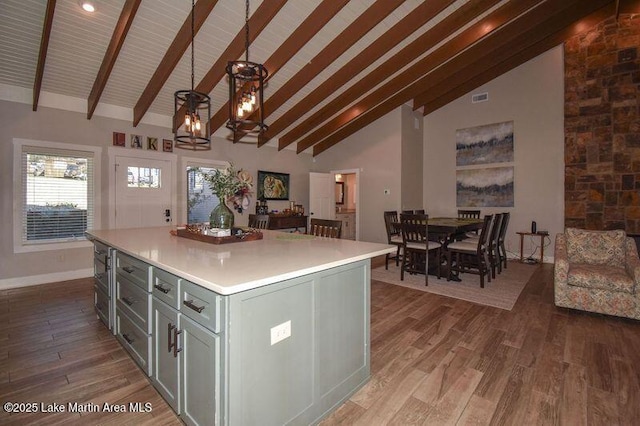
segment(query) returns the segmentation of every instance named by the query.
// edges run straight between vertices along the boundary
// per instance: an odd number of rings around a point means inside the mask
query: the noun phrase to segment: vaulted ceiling
[[[250,141],[260,147],[266,144],[318,155],[385,114],[406,103],[426,115],[479,86],[559,44],[572,35],[614,14],[640,12],[640,0],[262,0],[251,0],[249,60],[265,64],[269,72],[264,108],[269,131],[264,139]],[[97,0],[97,11],[91,15],[82,10],[77,0],[1,0],[0,5],[0,86],[33,89],[33,107],[36,111],[41,92],[86,100],[88,119],[108,105],[128,108],[134,127],[151,115],[169,117],[173,115],[173,92],[191,88],[191,2],[187,0]],[[244,58],[244,0],[197,0],[195,8],[195,89],[210,94],[212,101],[211,133],[228,138],[226,127],[228,89],[224,71],[227,61]]]

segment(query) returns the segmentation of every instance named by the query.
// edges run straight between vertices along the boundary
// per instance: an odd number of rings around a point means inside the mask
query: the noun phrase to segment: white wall
[[[359,194],[359,199],[360,241],[381,242],[386,243],[387,239],[383,217],[384,210],[399,210],[401,197],[401,124],[400,109],[396,109],[373,123],[350,136],[335,146],[315,157],[315,171],[328,172],[332,170],[360,169],[360,187],[356,189]],[[384,194],[385,189],[389,189],[389,195]]]
[[[402,194],[401,205],[401,210],[423,209],[423,118],[420,111],[413,112],[411,106],[403,105],[400,110],[401,116],[402,165],[401,170],[401,190]]]
[[[471,104],[471,94],[465,95],[425,117],[424,136],[424,201],[430,215],[456,215],[456,195],[455,130],[463,128],[514,120],[514,208],[482,208],[483,214],[510,210],[511,218],[507,238],[507,249],[519,253],[519,238],[514,232],[531,230],[531,221],[536,221],[538,229],[550,231],[549,246],[545,248],[545,256],[549,262],[553,254],[553,241],[556,233],[564,231],[564,118],[563,48],[559,46],[476,89],[472,93],[489,92],[489,102]],[[525,256],[536,247],[530,238],[525,238]]]
[[[13,175],[13,138],[18,138],[103,147],[102,160],[101,217],[103,222],[95,227],[104,228],[108,227],[108,199],[109,183],[107,177],[107,147],[112,146],[112,131],[127,133],[127,142],[131,133],[147,136],[172,139],[171,129],[145,124],[133,128],[130,121],[95,116],[88,121],[85,114],[44,107],[33,113],[29,104],[0,101],[0,125],[2,129],[0,136],[0,215],[3,225],[0,231],[0,288],[70,279],[92,274],[92,250],[88,248],[13,254],[13,226],[21,226],[13,221],[13,200],[21,194],[14,194]],[[233,144],[229,141],[217,139],[213,141],[211,151],[197,152],[175,149],[180,166],[182,157],[194,157],[233,162],[237,168],[243,168],[257,178],[257,169],[290,173],[291,199],[308,208],[309,172],[313,163],[309,154],[297,154],[290,150],[278,151],[274,148],[243,144]],[[186,208],[186,181],[186,173],[178,173],[176,185],[179,189],[178,206]],[[236,214],[236,224],[247,224],[248,214],[255,211],[255,191],[249,210],[242,215]],[[282,209],[288,206],[288,201],[269,202],[270,209]],[[174,219],[186,215],[174,214]]]

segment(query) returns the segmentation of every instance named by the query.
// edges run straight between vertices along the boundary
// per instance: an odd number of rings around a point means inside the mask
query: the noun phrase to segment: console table
[[[294,228],[297,230],[304,227],[304,233],[307,233],[307,222],[308,216],[295,216],[273,215],[269,214],[269,224],[268,229],[274,230],[283,229],[290,229]]]
[[[541,265],[544,261],[544,238],[549,235],[545,233],[516,232],[520,237],[520,263],[524,262],[523,247],[524,249],[524,237],[527,236],[535,237],[536,236],[540,237],[540,261]]]

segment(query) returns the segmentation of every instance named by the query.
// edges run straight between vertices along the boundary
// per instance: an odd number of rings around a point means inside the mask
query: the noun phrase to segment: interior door
[[[310,199],[309,214],[311,218],[324,219],[335,219],[335,179],[333,174],[329,173],[320,173],[310,172]]]
[[[115,227],[119,229],[126,228],[163,226],[172,224],[171,202],[172,198],[172,170],[170,161],[122,156],[116,156],[115,191]]]

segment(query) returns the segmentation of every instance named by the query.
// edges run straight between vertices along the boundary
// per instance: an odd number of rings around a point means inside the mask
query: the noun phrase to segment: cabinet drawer
[[[97,257],[94,260],[94,280],[96,285],[100,286],[103,291],[108,295],[110,295],[109,280],[109,271],[107,265],[101,261]]]
[[[98,241],[93,240],[94,248],[94,258],[98,260],[104,264],[108,264],[109,250],[109,246],[106,245]]]
[[[225,308],[225,301],[223,297],[213,292],[188,281],[183,280],[181,284],[180,297],[181,304],[180,308],[181,312],[207,328],[217,333],[221,332],[221,316]]]
[[[151,294],[147,292],[131,282],[128,278],[121,275],[116,275],[116,302],[117,308],[126,312],[129,318],[135,321],[137,325],[148,333],[152,331],[149,317],[151,306]]]
[[[110,301],[109,297],[102,289],[99,285],[95,285],[94,306],[97,314],[100,319],[109,329],[111,328],[110,315]]]
[[[130,354],[134,360],[142,369],[148,375],[150,375],[151,369],[150,363],[151,359],[151,336],[146,333],[142,330],[125,314],[117,309],[116,314],[116,336],[123,346]]]
[[[180,300],[179,296],[180,292],[180,286],[182,279],[161,269],[153,268],[152,275],[153,295],[175,309],[180,309]]]
[[[118,252],[116,254],[116,272],[128,278],[132,282],[139,286],[148,292],[151,292],[151,283],[150,276],[151,266],[143,262],[122,253]]]

